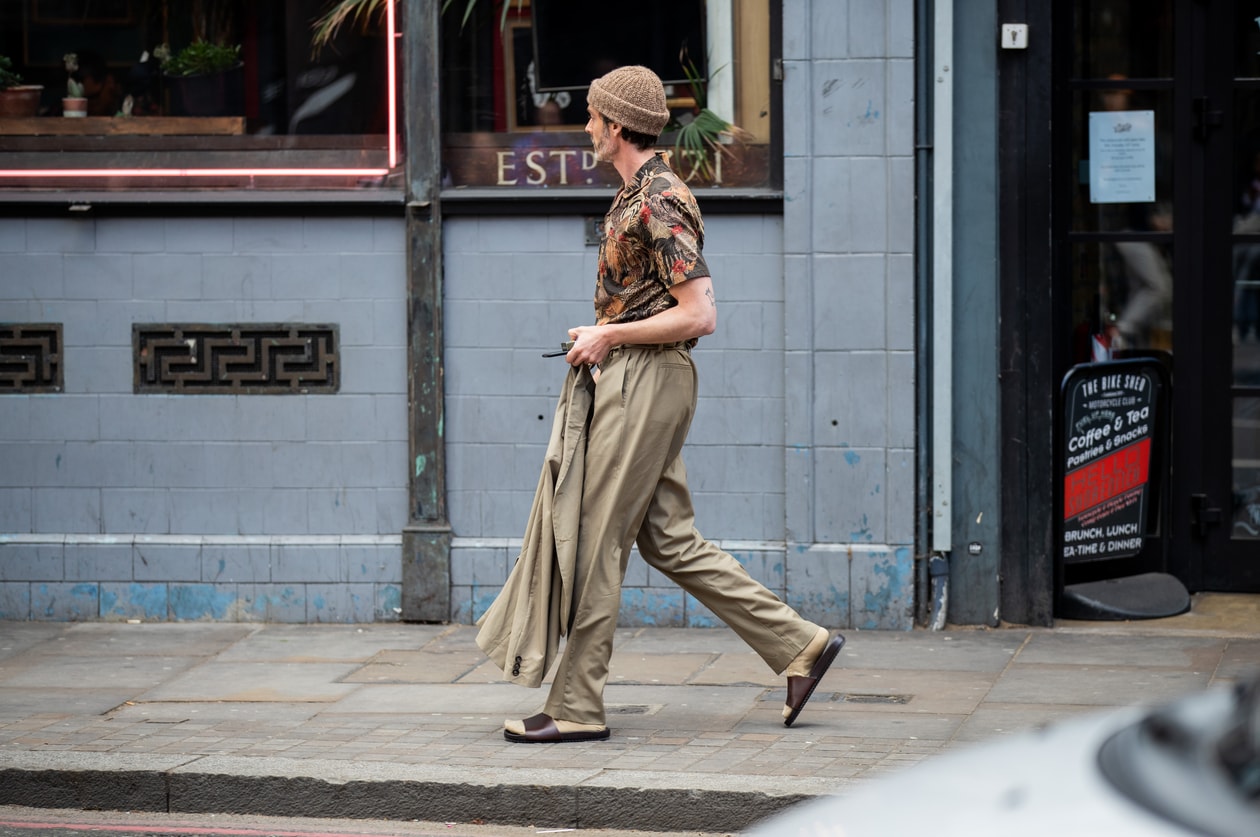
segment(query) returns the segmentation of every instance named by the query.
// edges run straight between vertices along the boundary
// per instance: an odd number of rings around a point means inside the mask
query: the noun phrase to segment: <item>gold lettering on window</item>
[[[497,151],[498,167],[497,185],[502,186],[515,185],[517,181],[516,177],[508,181],[505,177],[505,171],[510,168],[515,171],[515,153],[512,151]],[[510,157],[512,161],[510,164],[507,162]]]

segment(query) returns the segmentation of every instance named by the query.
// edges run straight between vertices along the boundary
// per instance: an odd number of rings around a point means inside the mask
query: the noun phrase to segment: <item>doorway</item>
[[[1160,467],[1165,490],[1147,528],[1143,552],[1129,560],[1133,567],[1167,569],[1193,591],[1260,592],[1260,1],[1204,2],[1193,0],[1076,0],[1055,5],[1054,110],[1057,183],[1053,186],[1054,273],[1059,303],[1056,310],[1056,366],[1062,374],[1075,364],[1106,358],[1142,356],[1159,358],[1170,379],[1171,428],[1167,462]]]

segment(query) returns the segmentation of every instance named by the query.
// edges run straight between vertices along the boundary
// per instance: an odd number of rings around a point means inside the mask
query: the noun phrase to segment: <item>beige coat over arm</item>
[[[549,442],[520,553],[501,593],[478,621],[477,645],[504,671],[504,680],[533,688],[539,687],[557,656],[560,637],[567,634],[571,618],[573,582],[576,564],[587,436],[593,405],[594,381],[585,364],[571,368],[557,406]]]

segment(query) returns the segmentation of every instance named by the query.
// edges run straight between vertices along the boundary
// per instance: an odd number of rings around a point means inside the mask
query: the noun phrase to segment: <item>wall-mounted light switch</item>
[[[1028,45],[1028,25],[1024,23],[1011,23],[1002,25],[1001,38],[1001,45],[1003,49],[1026,49]]]

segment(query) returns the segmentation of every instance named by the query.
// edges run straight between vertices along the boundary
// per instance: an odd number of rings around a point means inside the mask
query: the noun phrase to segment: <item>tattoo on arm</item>
[[[716,299],[712,289],[705,289],[705,294],[708,298],[710,302],[712,307],[716,308]]]

